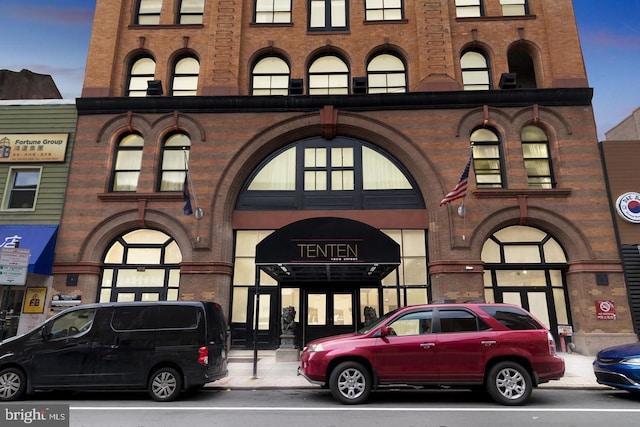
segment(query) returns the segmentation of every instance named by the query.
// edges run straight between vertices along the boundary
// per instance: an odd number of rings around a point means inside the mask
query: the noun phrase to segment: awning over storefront
[[[30,250],[28,272],[33,273],[47,275],[51,274],[57,238],[58,225],[19,225],[0,225],[0,249],[5,247],[12,248],[17,247]]]
[[[294,222],[276,231],[256,245],[256,265],[279,282],[340,281],[379,281],[394,270],[400,263],[400,248],[397,242],[377,229],[361,222],[348,219],[332,217],[320,217]]]

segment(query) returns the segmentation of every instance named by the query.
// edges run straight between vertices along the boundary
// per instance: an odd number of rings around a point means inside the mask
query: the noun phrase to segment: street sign
[[[10,248],[5,248],[0,249],[0,285],[16,285],[20,286],[25,285],[26,281],[30,253],[30,249]]]
[[[20,286],[25,285],[27,276],[28,267],[16,266],[0,265],[0,285],[16,285]]]

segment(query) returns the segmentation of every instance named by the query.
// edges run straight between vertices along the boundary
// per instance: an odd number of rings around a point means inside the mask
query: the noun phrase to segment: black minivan
[[[221,305],[213,302],[181,302],[143,302],[86,304],[65,310],[26,334],[8,339],[0,343],[0,401],[19,400],[27,393],[43,390],[147,390],[155,401],[172,401],[183,391],[201,389],[205,384],[227,376],[227,326]]]

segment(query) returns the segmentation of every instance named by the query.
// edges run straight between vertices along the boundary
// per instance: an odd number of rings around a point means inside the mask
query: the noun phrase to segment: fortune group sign
[[[67,134],[0,134],[0,162],[64,162],[69,135]]]

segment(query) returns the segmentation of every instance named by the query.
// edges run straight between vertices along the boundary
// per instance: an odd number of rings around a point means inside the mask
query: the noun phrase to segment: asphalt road
[[[41,394],[34,399],[39,402],[64,403],[70,405],[70,426],[103,427],[127,426],[144,427],[254,427],[330,427],[334,426],[365,427],[377,426],[408,427],[513,427],[546,426],[607,427],[640,425],[640,396],[612,390],[535,390],[528,405],[520,407],[506,407],[495,404],[488,397],[461,390],[400,391],[393,390],[374,393],[367,405],[345,406],[334,401],[328,391],[317,389],[229,390],[218,389],[208,389],[171,403],[152,402],[145,393],[105,393]]]

